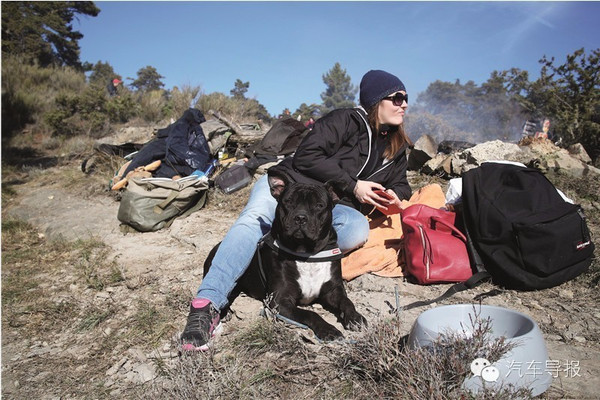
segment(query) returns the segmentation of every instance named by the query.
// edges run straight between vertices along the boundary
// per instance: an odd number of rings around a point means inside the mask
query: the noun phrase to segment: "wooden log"
[[[236,123],[214,111],[209,109],[209,113],[219,120],[229,128],[230,128],[235,136],[230,137],[230,140],[243,144],[252,144],[257,142],[261,140],[265,133],[261,130],[246,130],[242,128]]]

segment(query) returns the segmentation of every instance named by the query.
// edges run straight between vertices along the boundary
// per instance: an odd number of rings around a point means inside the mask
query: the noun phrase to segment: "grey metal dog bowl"
[[[536,396],[546,391],[552,382],[552,376],[548,369],[548,355],[545,343],[541,332],[535,321],[525,314],[509,309],[500,307],[475,304],[460,304],[456,305],[442,306],[428,310],[419,315],[413,326],[408,339],[408,345],[414,348],[431,345],[442,334],[451,332],[464,334],[469,337],[473,327],[471,321],[478,317],[483,320],[490,318],[492,330],[490,337],[491,341],[504,336],[507,343],[514,343],[516,346],[499,360],[492,364],[484,359],[472,360],[471,368],[472,374],[465,379],[463,387],[475,393],[484,387],[495,390],[512,385],[516,388],[528,388],[532,390],[532,395]]]

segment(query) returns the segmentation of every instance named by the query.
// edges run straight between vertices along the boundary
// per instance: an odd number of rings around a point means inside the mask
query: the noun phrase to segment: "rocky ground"
[[[229,196],[211,190],[207,206],[185,219],[177,219],[170,228],[150,233],[121,233],[116,217],[119,204],[114,195],[105,190],[109,177],[83,175],[79,170],[79,159],[50,168],[11,169],[3,171],[2,356],[2,396],[7,399],[34,398],[128,398],[143,392],[143,388],[160,379],[161,364],[178,358],[173,339],[184,326],[188,303],[202,278],[202,264],[210,249],[220,241],[238,214],[249,192],[248,188]],[[597,398],[600,385],[600,309],[597,283],[582,277],[556,288],[535,292],[500,291],[496,296],[483,298],[482,303],[507,307],[526,313],[538,322],[543,332],[550,358],[558,368],[551,388],[544,396],[548,398]],[[349,296],[369,321],[390,313],[387,303],[395,304],[395,290],[399,293],[400,304],[432,298],[442,293],[449,285],[418,286],[399,279],[364,275],[348,283]],[[242,296],[233,305],[234,317],[226,324],[221,340],[259,319],[260,302]],[[458,294],[443,304],[473,302],[474,297],[496,289],[492,284]],[[403,329],[408,333],[416,317],[434,305],[405,312],[401,317]],[[28,224],[9,230],[5,223],[25,220]],[[416,188],[423,184],[422,178],[412,174],[410,183]],[[320,308],[315,308],[331,322],[336,322]],[[301,335],[312,341],[309,331]],[[600,221],[590,221],[596,226]]]

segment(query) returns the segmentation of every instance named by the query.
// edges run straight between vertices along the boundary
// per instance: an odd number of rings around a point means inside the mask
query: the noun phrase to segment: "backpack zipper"
[[[580,217],[582,220],[581,228],[583,241],[588,241],[590,238],[589,230],[587,229],[586,218],[586,217],[581,207],[578,207],[577,212]]]

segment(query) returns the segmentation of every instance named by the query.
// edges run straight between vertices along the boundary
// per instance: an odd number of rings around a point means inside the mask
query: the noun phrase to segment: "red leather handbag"
[[[456,213],[450,211],[434,208],[421,204],[415,204],[401,211],[401,219],[404,238],[404,246],[406,266],[406,272],[415,278],[421,284],[429,284],[447,282],[463,282],[473,275],[466,246],[466,237],[455,226]]]

